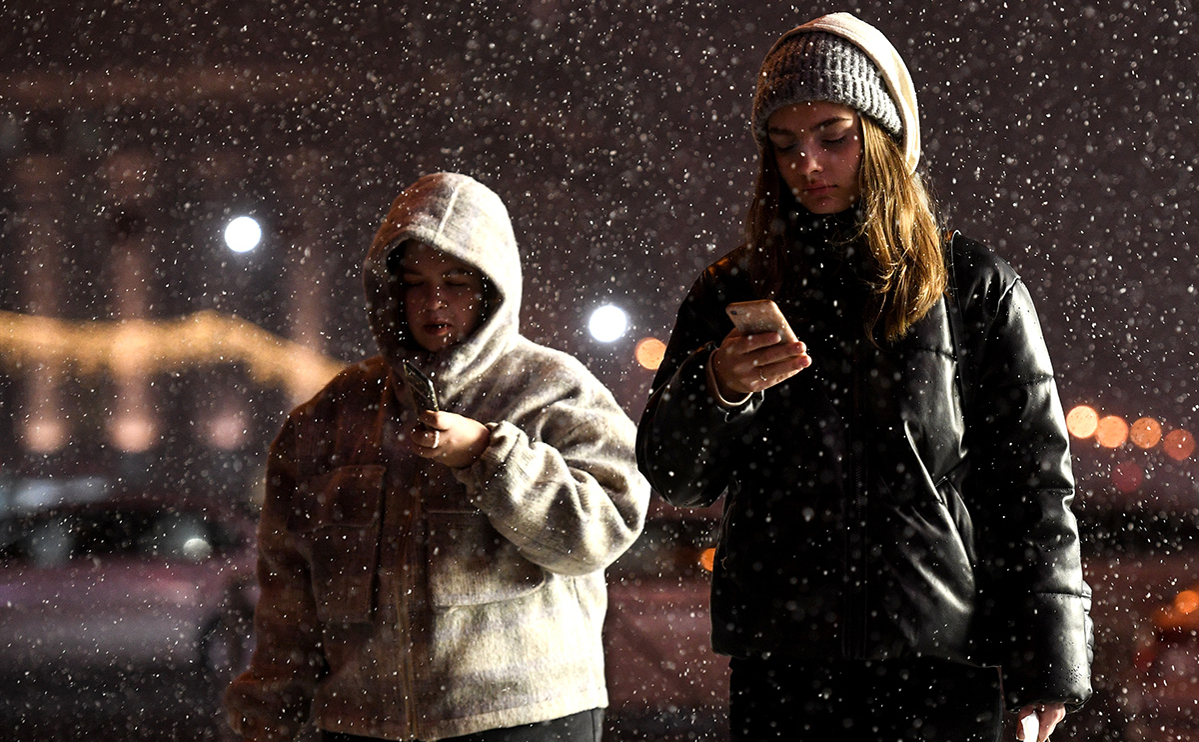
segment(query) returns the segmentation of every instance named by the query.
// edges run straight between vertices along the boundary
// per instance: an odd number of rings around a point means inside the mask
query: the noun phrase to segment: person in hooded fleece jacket
[[[381,354],[349,367],[289,416],[270,449],[266,495],[259,527],[259,602],[255,616],[256,648],[250,668],[227,688],[226,703],[231,726],[247,740],[294,740],[310,721],[326,742],[357,740],[598,740],[607,698],[600,636],[607,602],[603,570],[637,538],[643,525],[650,489],[634,464],[634,426],[605,387],[574,357],[531,342],[520,334],[521,264],[508,213],[497,194],[463,174],[437,173],[421,178],[395,199],[366,256],[364,276],[370,322]],[[431,376],[440,400],[440,412],[418,409],[404,379],[405,360]]]

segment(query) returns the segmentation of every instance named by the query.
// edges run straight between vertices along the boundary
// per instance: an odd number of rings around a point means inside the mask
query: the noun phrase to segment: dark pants
[[[443,739],[439,742],[601,742],[604,709],[593,709],[557,719],[521,726],[488,730],[463,736]],[[326,731],[322,733],[322,742],[377,742],[376,738],[359,736]]]
[[[732,659],[731,664],[730,732],[733,742],[762,742],[768,740],[818,740],[825,742],[995,742],[1001,737],[1003,709],[999,675],[996,668],[977,668],[939,660],[922,659],[823,663]]]

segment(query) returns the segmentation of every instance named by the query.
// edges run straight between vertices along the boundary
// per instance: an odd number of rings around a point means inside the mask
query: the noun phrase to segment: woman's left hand
[[[1050,704],[1031,704],[1024,707],[1018,712],[1017,719],[1018,729],[1026,717],[1036,715],[1039,720],[1040,733],[1035,742],[1044,742],[1048,739],[1058,723],[1065,717],[1065,705],[1060,703]],[[1018,739],[1023,740],[1022,732],[1017,732]],[[1034,742],[1034,740],[1024,740],[1024,742]]]
[[[436,461],[452,468],[464,468],[474,463],[488,446],[490,439],[490,429],[476,420],[450,412],[421,411],[418,416],[418,423],[411,431],[412,448],[418,456]]]

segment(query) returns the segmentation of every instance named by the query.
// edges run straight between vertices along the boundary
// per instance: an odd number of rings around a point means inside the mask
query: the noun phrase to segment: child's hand
[[[452,468],[464,468],[474,463],[487,447],[490,441],[490,429],[476,420],[450,412],[421,411],[418,415],[418,423],[411,432],[414,453],[422,457],[436,461]]]

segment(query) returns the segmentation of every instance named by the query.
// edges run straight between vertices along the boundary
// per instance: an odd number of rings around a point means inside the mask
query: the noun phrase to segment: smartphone
[[[783,341],[793,343],[798,340],[778,306],[772,300],[765,299],[731,303],[726,308],[726,313],[743,335],[750,335],[771,332],[778,332]]]
[[[1040,727],[1038,714],[1034,713],[1024,718],[1021,723],[1021,734],[1017,735],[1019,739],[1025,742],[1035,742],[1039,739]]]
[[[405,360],[403,366],[407,384],[411,392],[414,403],[419,410],[428,410],[436,412],[440,410],[439,404],[435,388],[430,378],[410,362]]]

